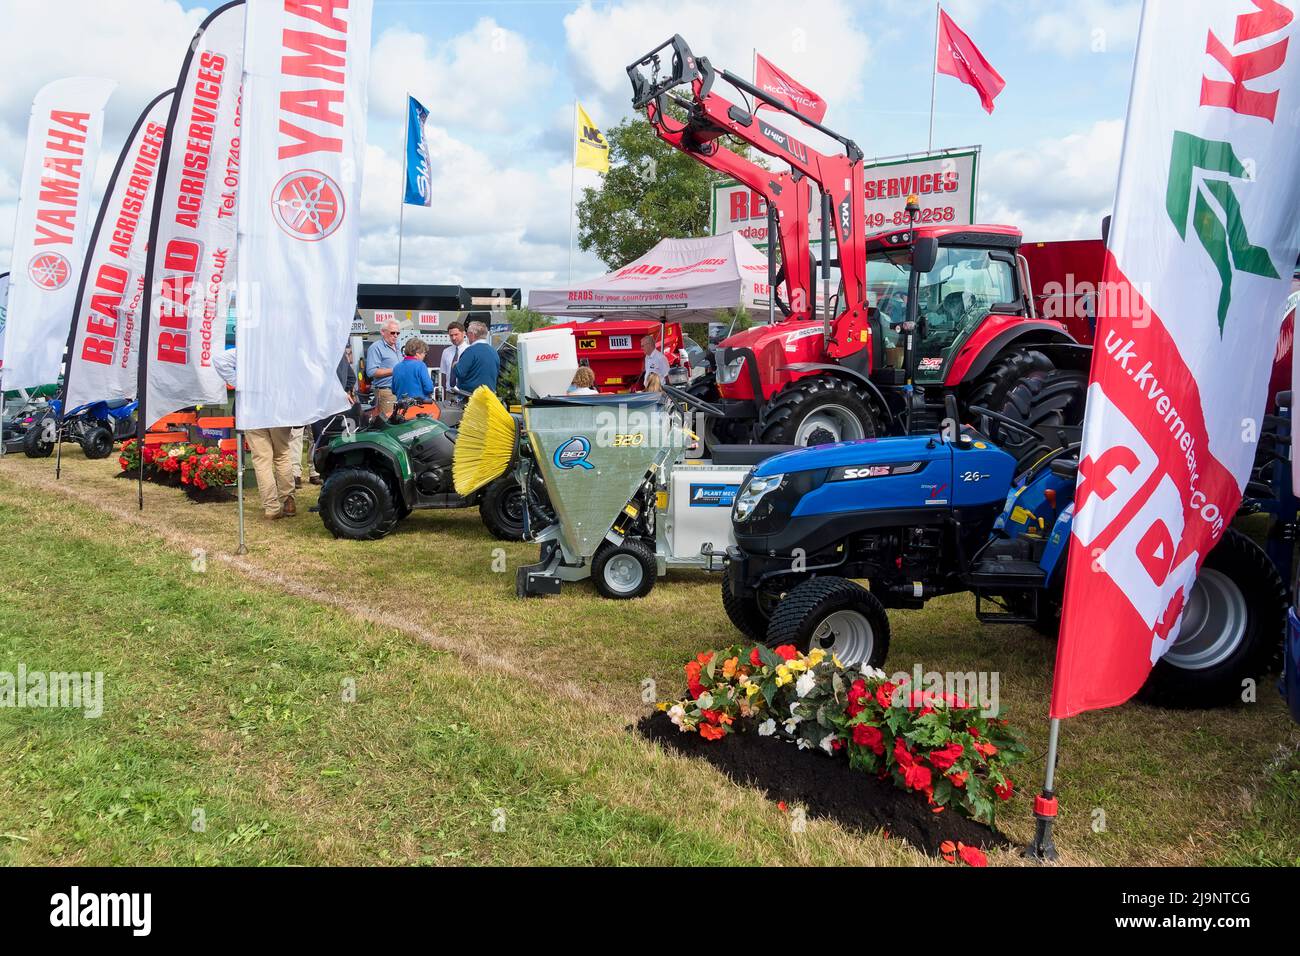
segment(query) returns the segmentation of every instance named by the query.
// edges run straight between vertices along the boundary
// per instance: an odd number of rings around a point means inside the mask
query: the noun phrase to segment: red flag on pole
[[[936,71],[952,76],[978,91],[983,108],[991,115],[994,107],[994,99],[1005,87],[1005,80],[988,62],[973,42],[944,11],[940,10],[936,59]]]
[[[755,85],[765,93],[784,103],[802,115],[806,116],[816,122],[821,122],[826,112],[827,104],[821,97],[789,76],[761,55],[755,53]]]

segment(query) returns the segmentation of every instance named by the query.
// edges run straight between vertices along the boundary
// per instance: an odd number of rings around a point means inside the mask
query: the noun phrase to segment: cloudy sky
[[[402,280],[534,288],[567,277],[572,114],[575,97],[601,126],[612,125],[631,111],[625,66],[676,32],[716,65],[747,75],[755,48],[829,101],[826,124],[856,140],[870,157],[923,150],[926,146],[935,7],[925,0],[611,0],[375,0],[360,275],[363,281],[395,280],[403,109],[407,91],[428,106],[434,182],[433,207],[406,207]],[[991,117],[983,112],[974,91],[943,75],[938,80],[935,146],[983,146],[978,218],[1019,225],[1030,240],[1095,236],[1112,199],[1140,8],[1139,0],[945,0],[944,7],[1008,81]],[[28,112],[36,89],[52,79],[74,74],[107,75],[120,84],[109,105],[104,151],[96,179],[102,191],[124,138],[143,104],[174,82],[192,32],[214,4],[177,0],[0,0],[0,22],[6,25],[0,89],[0,272],[8,265]],[[597,260],[578,253],[576,275],[604,272]],[[578,186],[595,182],[599,174],[579,170]]]

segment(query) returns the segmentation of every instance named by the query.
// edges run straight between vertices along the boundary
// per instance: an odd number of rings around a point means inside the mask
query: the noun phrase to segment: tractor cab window
[[[874,254],[868,257],[866,280],[868,315],[873,335],[883,343],[885,367],[903,368],[903,343],[900,328],[907,318],[909,286],[912,272],[910,250]]]
[[[1013,302],[1016,297],[1013,265],[1005,260],[993,258],[987,250],[955,247],[942,247],[934,268],[920,277],[918,299],[917,381],[939,381],[951,349],[985,318],[996,304]]]

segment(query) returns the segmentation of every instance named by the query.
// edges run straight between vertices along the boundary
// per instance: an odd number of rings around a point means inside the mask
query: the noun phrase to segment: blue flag
[[[413,97],[408,95],[408,113],[405,185],[403,203],[427,207],[431,205],[430,161],[428,145],[425,132],[425,122],[429,111]]]

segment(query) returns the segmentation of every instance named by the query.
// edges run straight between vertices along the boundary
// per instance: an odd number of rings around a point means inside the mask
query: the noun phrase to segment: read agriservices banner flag
[[[408,95],[408,113],[406,139],[406,153],[404,203],[427,207],[431,205],[431,165],[425,125],[429,111],[413,97]]]
[[[1057,718],[1125,702],[1142,686],[1152,667],[1173,646],[1197,571],[1234,516],[1251,466],[1300,231],[1300,43],[1295,0],[1149,0],[1144,9],[1103,286],[1082,445],[1051,712]]]
[[[356,307],[360,195],[366,136],[366,113],[372,6],[370,0],[249,0],[244,84],[246,154],[257,159],[246,169],[239,215],[241,294],[237,318],[237,413],[240,429],[303,425],[346,409],[350,404],[335,373],[349,336]]]
[[[173,91],[167,91],[153,100],[140,115],[116,163],[91,236],[78,291],[64,377],[63,408],[70,410],[93,401],[133,398],[136,393],[139,315],[144,296],[147,242],[156,183],[164,144]]]
[[[101,140],[104,107],[116,84],[104,79],[78,77],[54,81],[39,90],[32,107],[16,221],[10,280],[10,295],[3,361],[5,389],[30,388],[54,383],[59,376],[61,355],[68,335],[77,286],[90,229],[92,183]]]
[[[769,95],[816,122],[822,122],[828,105],[820,96],[795,80],[755,51],[755,86]]]
[[[217,9],[200,25],[184,61],[167,123],[168,134],[160,166],[150,227],[143,318],[144,361],[139,363],[140,428],[145,429],[167,414],[192,405],[223,403],[227,387],[212,366],[213,356],[224,349],[227,313],[235,276],[236,209],[241,169],[240,92],[244,36],[244,0],[236,0]]]

